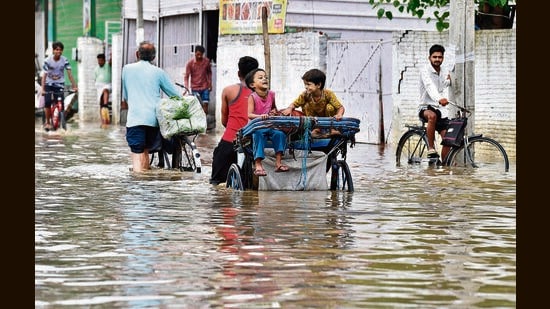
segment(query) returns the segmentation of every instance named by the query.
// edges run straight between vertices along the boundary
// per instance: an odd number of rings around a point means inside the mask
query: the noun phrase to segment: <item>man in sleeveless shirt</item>
[[[255,58],[248,56],[244,56],[239,59],[238,68],[239,68],[238,75],[240,82],[232,85],[226,86],[222,91],[221,97],[222,101],[221,110],[221,119],[222,125],[226,128],[220,141],[213,152],[212,169],[211,176],[209,182],[214,185],[226,182],[228,171],[232,163],[237,163],[237,153],[234,148],[233,143],[238,131],[248,123],[248,97],[252,91],[246,86],[244,79],[246,75],[251,71],[259,67],[259,63]]]

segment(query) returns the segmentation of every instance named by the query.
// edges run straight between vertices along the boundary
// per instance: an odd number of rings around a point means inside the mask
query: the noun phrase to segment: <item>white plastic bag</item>
[[[206,132],[207,121],[206,120],[206,115],[198,99],[194,96],[186,96],[182,97],[173,97],[161,99],[156,109],[156,114],[162,136],[167,139],[168,139],[177,134],[184,133],[182,134],[202,133]]]

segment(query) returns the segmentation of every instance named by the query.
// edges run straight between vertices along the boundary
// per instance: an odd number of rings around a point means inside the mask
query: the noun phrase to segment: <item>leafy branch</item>
[[[390,4],[401,13],[405,12],[420,19],[423,18],[428,9],[434,8],[433,17],[431,16],[426,17],[426,22],[428,23],[435,19],[436,29],[440,32],[449,28],[449,24],[448,19],[450,14],[449,11],[442,11],[441,8],[446,8],[451,0],[369,0],[369,4],[374,8],[378,8],[377,12],[377,16],[379,19],[384,17],[390,20],[394,19],[392,11],[381,6],[384,4]],[[503,7],[508,4],[508,0],[474,0],[474,4],[481,5],[487,4],[492,7],[496,7],[498,6]]]

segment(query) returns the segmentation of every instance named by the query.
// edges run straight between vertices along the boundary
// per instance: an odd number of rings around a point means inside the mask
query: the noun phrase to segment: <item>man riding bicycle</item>
[[[441,70],[441,65],[444,59],[445,48],[442,45],[436,44],[429,49],[429,63],[420,71],[420,104],[418,110],[418,114],[421,120],[428,123],[426,128],[428,143],[428,157],[433,159],[440,158],[434,144],[436,130],[442,138],[444,137],[449,123],[447,105],[449,101],[446,94],[451,83],[450,74],[445,75]],[[443,145],[441,154],[444,159],[451,147]]]
[[[73,90],[77,92],[77,87],[73,77],[71,67],[68,59],[62,55],[64,48],[64,46],[62,42],[57,41],[52,43],[53,55],[50,55],[45,61],[43,67],[44,74],[43,74],[41,83],[42,87],[42,93],[45,97],[44,104],[45,122],[44,126],[45,130],[49,130],[52,128],[51,123],[51,106],[57,99],[57,97],[61,97],[63,102],[65,84],[64,71],[66,70],[72,86]]]

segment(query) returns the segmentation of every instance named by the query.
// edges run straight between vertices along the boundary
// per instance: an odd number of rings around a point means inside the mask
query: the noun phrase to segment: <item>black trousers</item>
[[[213,152],[212,166],[212,170],[211,177],[209,181],[212,184],[217,184],[226,182],[228,171],[232,163],[237,163],[237,153],[232,142],[228,142],[224,140],[220,140],[217,146]]]

